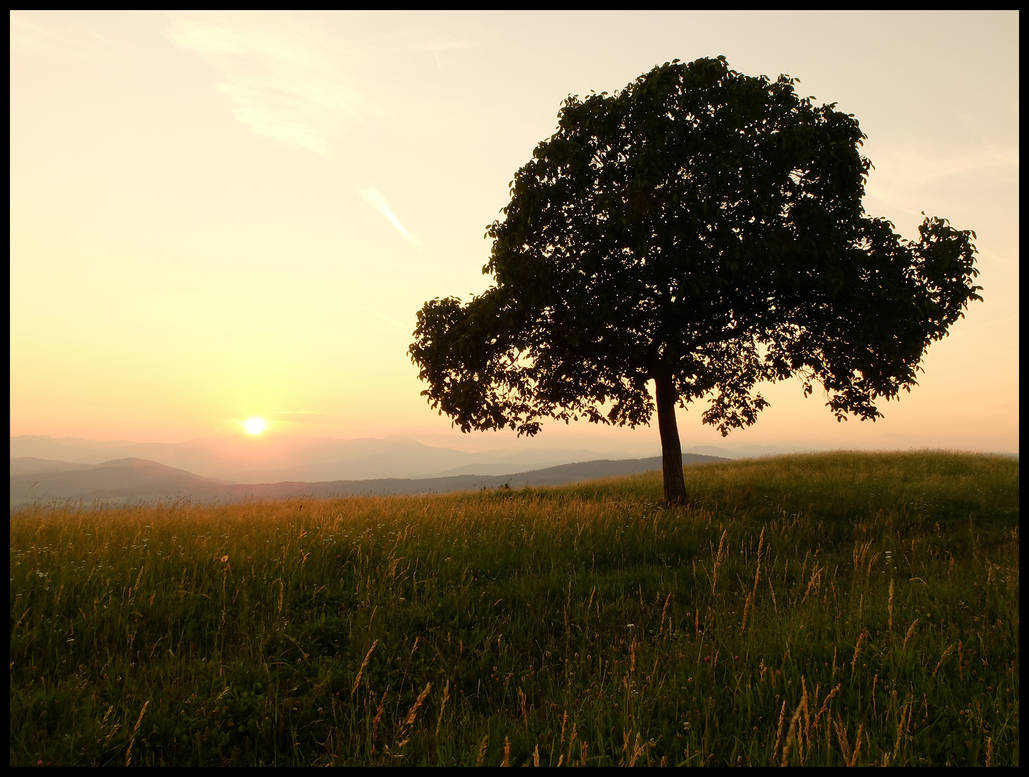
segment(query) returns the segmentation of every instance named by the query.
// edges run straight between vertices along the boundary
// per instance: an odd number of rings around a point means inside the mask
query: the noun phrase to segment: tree
[[[875,403],[911,389],[924,353],[977,298],[974,232],[954,230],[944,218],[926,217],[916,242],[902,239],[887,220],[866,215],[861,203],[870,162],[858,152],[865,137],[854,117],[797,95],[792,77],[751,77],[732,71],[722,57],[660,65],[612,95],[570,96],[561,106],[557,133],[540,144],[511,182],[511,201],[485,233],[494,241],[484,270],[496,283],[464,305],[455,297],[432,299],[421,308],[409,353],[429,387],[421,394],[464,431],[506,428],[535,435],[543,417],[625,425],[649,424],[656,406],[663,458],[665,500],[682,504],[686,496],[675,410],[709,396],[702,419],[722,432],[751,425],[767,403],[755,387],[799,375],[805,397],[819,381],[836,419],[881,417]]]

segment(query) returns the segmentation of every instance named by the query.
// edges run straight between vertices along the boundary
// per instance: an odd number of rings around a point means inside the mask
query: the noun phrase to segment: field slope
[[[664,508],[659,472],[552,488],[487,490],[455,494],[86,510],[32,508],[10,516],[10,765],[808,765],[1017,765],[1019,761],[1019,519],[1017,459],[932,452],[901,454],[821,454],[703,465],[686,469],[690,505]]]

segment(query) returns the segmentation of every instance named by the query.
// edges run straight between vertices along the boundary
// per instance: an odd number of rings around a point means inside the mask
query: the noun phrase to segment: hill
[[[11,459],[10,502],[12,506],[26,503],[69,500],[102,501],[145,501],[153,499],[184,497],[191,495],[210,498],[220,493],[225,485],[189,472],[142,459],[129,458],[113,460],[92,466],[34,460]]]
[[[687,471],[689,505],[664,507],[660,472],[554,487],[334,500],[288,500],[221,506],[185,504],[80,511],[49,507],[13,512],[10,522],[10,765],[15,766],[560,766],[1016,766],[1020,758],[1019,462],[998,457],[914,452],[791,456],[697,466]]]
[[[296,435],[278,435],[256,438],[237,435],[212,436],[175,443],[145,443],[22,435],[10,437],[10,458],[54,460],[83,465],[95,465],[111,460],[129,458],[145,459],[226,483],[324,482],[334,480],[443,477],[453,475],[497,475],[534,470],[570,462],[609,458],[633,458],[647,453],[629,450],[620,455],[580,447],[518,446],[476,453],[426,444],[417,440],[398,436],[382,438],[338,438]]]
[[[10,502],[11,507],[54,501],[110,502],[121,503],[186,500],[198,503],[225,503],[298,497],[324,498],[361,495],[390,495],[450,492],[507,486],[513,488],[554,485],[607,477],[635,474],[662,468],[660,457],[637,459],[588,461],[502,475],[459,475],[430,478],[386,478],[313,482],[289,481],[259,484],[227,483],[147,460],[135,458],[116,459],[92,466],[30,458],[11,459]],[[683,454],[684,466],[725,460],[710,456]]]

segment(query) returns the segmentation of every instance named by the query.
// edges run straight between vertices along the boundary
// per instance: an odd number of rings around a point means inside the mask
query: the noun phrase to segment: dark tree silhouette
[[[657,406],[666,501],[681,504],[686,496],[675,409],[709,396],[702,420],[723,432],[751,425],[767,402],[755,389],[759,383],[799,376],[806,396],[816,381],[824,387],[830,412],[873,420],[881,414],[874,403],[910,390],[927,346],[942,337],[976,294],[974,232],[954,230],[944,218],[925,218],[915,242],[898,237],[891,222],[865,214],[861,203],[870,162],[858,152],[865,137],[854,117],[797,95],[792,77],[752,77],[730,70],[724,57],[660,65],[612,95],[570,96],[560,108],[558,132],[537,146],[532,159],[514,175],[510,203],[487,231],[494,244],[484,271],[496,284],[464,305],[455,297],[431,299],[419,312],[410,354],[428,388],[421,394],[464,431],[508,428],[534,436],[543,417],[625,425],[648,424]]]

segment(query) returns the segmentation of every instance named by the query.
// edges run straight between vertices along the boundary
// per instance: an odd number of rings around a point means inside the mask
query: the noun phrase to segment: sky
[[[763,389],[771,403],[753,426],[725,437],[699,421],[706,403],[678,411],[682,446],[768,446],[794,450],[932,448],[1018,452],[1018,12],[387,12],[11,12],[10,17],[11,433],[159,442],[244,433],[245,418],[265,418],[267,439],[286,434],[345,438],[402,436],[465,450],[578,445],[639,456],[660,451],[656,423],[636,430],[549,421],[532,441],[502,431],[464,435],[428,406],[408,351],[417,312],[429,298],[480,294],[493,280],[481,272],[491,247],[484,233],[509,200],[509,182],[539,142],[554,134],[559,106],[568,95],[617,90],[661,62],[725,55],[731,68],[750,75],[794,75],[799,93],[856,116],[868,138],[861,151],[873,162],[864,207],[913,239],[924,212],[976,232],[982,297],[925,356],[918,387],[883,406],[880,421],[837,423],[818,390],[808,399],[794,380]]]

